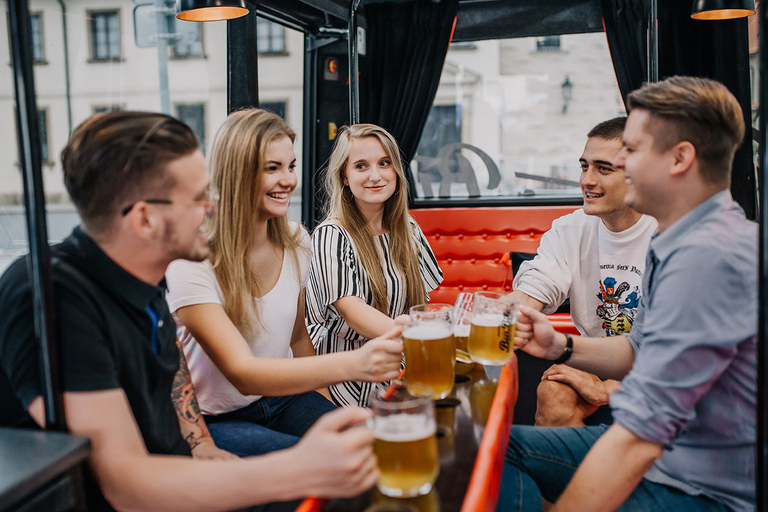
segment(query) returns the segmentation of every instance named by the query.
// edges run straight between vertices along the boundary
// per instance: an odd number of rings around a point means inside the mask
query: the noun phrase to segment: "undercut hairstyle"
[[[651,114],[646,130],[654,136],[654,150],[661,152],[666,151],[682,141],[690,142],[694,146],[704,182],[727,186],[730,182],[734,154],[744,138],[745,130],[742,107],[732,93],[721,83],[705,78],[675,76],[661,82],[644,84],[642,88],[631,93],[627,98],[629,110],[642,109]]]
[[[174,184],[173,178],[165,172],[165,166],[176,159],[189,155],[200,148],[195,134],[187,125],[178,120],[160,113],[122,111],[92,115],[74,130],[61,154],[65,185],[86,229],[93,235],[100,235],[109,230],[124,208],[140,200],[157,196],[157,190],[169,190]]]
[[[588,138],[598,138],[608,140],[621,140],[626,123],[627,117],[625,116],[620,116],[599,123],[590,130],[587,135]]]
[[[394,137],[381,127],[371,124],[359,124],[345,127],[338,132],[325,177],[325,187],[329,200],[327,217],[336,220],[350,235],[357,249],[362,264],[369,278],[374,308],[388,315],[387,287],[380,254],[373,236],[348,187],[344,185],[352,141],[368,138],[373,138],[379,141],[390,160],[397,176],[397,182],[394,194],[384,202],[383,226],[390,234],[390,258],[406,279],[406,310],[412,306],[426,302],[427,294],[418,264],[418,250],[412,235],[408,210],[408,186],[399,149]]]
[[[250,253],[253,246],[253,227],[257,220],[263,193],[262,181],[267,163],[267,149],[271,142],[286,137],[293,143],[296,137],[294,132],[278,115],[256,108],[247,108],[230,114],[217,132],[209,152],[209,166],[212,176],[212,186],[220,194],[216,213],[206,224],[211,252],[209,259],[222,292],[224,309],[231,321],[245,335],[252,335],[255,329],[262,324],[257,301],[265,292],[258,270],[250,264]],[[273,217],[267,221],[267,235],[270,242],[286,250],[293,259],[295,268],[299,271],[298,251],[301,243],[301,229],[291,230],[286,217]]]

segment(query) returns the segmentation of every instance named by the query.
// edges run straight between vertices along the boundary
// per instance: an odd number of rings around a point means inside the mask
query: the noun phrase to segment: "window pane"
[[[42,29],[41,24],[42,22],[40,14],[35,14],[30,16],[31,26],[31,33],[33,56],[33,60],[36,62],[44,61]]]
[[[261,53],[281,53],[285,51],[285,29],[279,25],[263,18],[259,18],[257,28],[257,39],[258,51]]]
[[[66,26],[69,67],[65,67],[62,18],[55,1],[43,12],[42,39],[46,44],[45,58],[47,65],[34,67],[43,156],[48,162],[43,168],[49,239],[54,242],[65,238],[80,221],[63,184],[60,154],[72,130],[93,113],[120,110],[161,111],[160,70],[157,47],[137,47],[134,37],[133,9],[138,5],[130,0],[89,0],[89,2],[67,2]],[[203,105],[204,114],[196,116],[196,125],[187,119],[197,133],[209,138],[222,123],[227,114],[226,22],[200,24],[209,59],[170,59],[165,67],[168,77],[169,115],[178,115],[175,105],[199,105]],[[0,270],[14,257],[27,249],[15,116],[14,92],[11,66],[7,65],[0,68],[0,140],[4,145],[0,156]],[[0,60],[10,64],[7,14],[3,14],[6,22],[0,24]],[[0,0],[3,13],[7,12],[5,1]],[[98,62],[97,54],[105,59]]]
[[[616,81],[604,33],[532,38],[481,41],[449,49],[436,97],[411,167],[418,198],[436,197],[521,198],[532,196],[563,196],[580,197],[578,182],[580,169],[578,161],[586,141],[586,133],[599,122],[625,113]]]
[[[303,65],[303,53],[304,37],[301,32],[280,26],[259,17],[257,30],[260,38],[264,35],[263,26],[269,24],[278,30],[284,43],[280,53],[258,60],[259,92],[260,107],[280,115],[298,135],[293,146],[298,165],[296,171],[298,179],[298,188],[292,193],[289,220],[301,222],[302,150],[303,82],[304,78]]]
[[[177,117],[191,128],[196,134],[202,148],[205,148],[205,142],[206,138],[205,133],[205,108],[204,104],[200,103],[198,104],[181,104],[177,105]]]

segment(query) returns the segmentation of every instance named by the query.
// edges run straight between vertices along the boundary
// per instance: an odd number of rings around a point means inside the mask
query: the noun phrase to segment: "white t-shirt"
[[[290,223],[292,229],[301,229],[302,235],[301,245],[297,252],[299,261],[300,271],[295,268],[294,259],[288,250],[284,251],[282,268],[277,282],[273,288],[257,301],[262,325],[256,324],[256,333],[251,336],[244,336],[254,356],[261,358],[292,358],[290,344],[297,313],[298,298],[308,279],[309,264],[311,260],[311,247],[309,237],[304,229],[296,223]],[[246,406],[259,399],[258,395],[242,395],[226,378],[212,362],[202,348],[178,319],[179,335],[201,410],[204,414],[214,415],[232,411]],[[166,275],[168,290],[167,299],[170,309],[174,313],[182,307],[204,303],[223,304],[222,293],[209,261],[197,262],[178,260],[169,265]]]
[[[630,332],[640,300],[642,278],[650,239],[657,229],[657,222],[651,217],[643,215],[634,226],[617,233],[609,231],[598,217],[586,215],[581,209],[554,221],[551,229],[543,235],[535,258],[522,264],[513,282],[513,287],[542,302],[544,314],[553,313],[566,299],[570,298],[571,316],[576,327],[583,335],[599,337]]]

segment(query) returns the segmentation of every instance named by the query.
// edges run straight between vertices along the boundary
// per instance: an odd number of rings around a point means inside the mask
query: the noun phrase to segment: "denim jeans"
[[[334,404],[318,393],[312,392],[280,397],[264,397],[243,408],[223,414],[205,417],[212,437],[218,447],[240,456],[259,455],[293,446],[321,415],[336,408]]]
[[[500,487],[497,512],[517,511],[538,512],[542,511],[542,497],[551,502],[555,502],[564,490],[581,462],[597,439],[608,429],[609,424],[574,428],[568,427],[547,427],[513,426],[510,433],[506,462]],[[704,496],[691,496],[677,489],[643,479],[633,493],[618,510],[625,512],[727,512],[728,508]]]

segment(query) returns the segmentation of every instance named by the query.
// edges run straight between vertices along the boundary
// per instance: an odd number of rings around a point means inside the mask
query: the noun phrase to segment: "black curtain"
[[[424,0],[365,4],[365,17],[367,25],[367,54],[361,63],[360,90],[360,121],[380,125],[392,134],[398,142],[407,165],[414,156],[438,86],[458,5],[458,0],[442,0],[438,3]]]
[[[743,207],[748,218],[754,219],[756,215],[756,182],[752,154],[751,103],[747,19],[706,21],[690,19],[690,11],[694,0],[658,0],[659,56],[658,62],[659,80],[676,74],[710,78],[724,83],[740,102],[743,111],[746,130],[744,142],[737,152],[734,161],[731,191],[735,200]],[[622,96],[641,86],[646,76],[646,28],[648,24],[648,0],[601,0],[604,20],[609,46]]]

